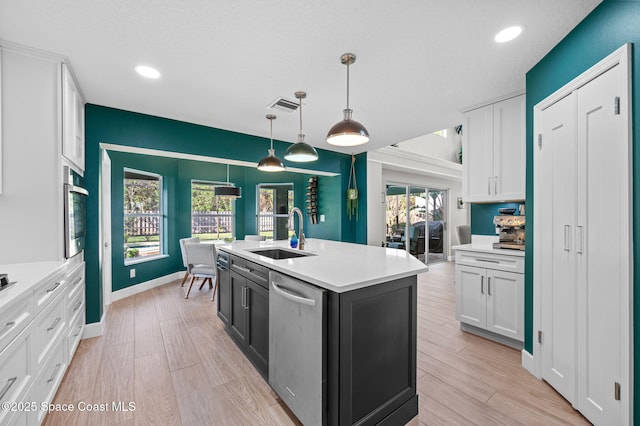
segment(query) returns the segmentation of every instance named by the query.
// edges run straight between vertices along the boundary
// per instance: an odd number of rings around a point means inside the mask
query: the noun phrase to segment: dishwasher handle
[[[282,288],[278,286],[278,284],[274,281],[271,282],[274,291],[281,296],[293,302],[313,307],[316,305],[316,301],[312,299],[309,299],[302,297],[296,295],[286,291]]]

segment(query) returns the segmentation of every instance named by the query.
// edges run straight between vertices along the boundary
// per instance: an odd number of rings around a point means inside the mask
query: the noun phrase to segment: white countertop
[[[458,251],[468,251],[484,253],[504,255],[513,256],[524,257],[526,252],[521,250],[503,249],[493,249],[492,245],[480,244],[476,244],[472,243],[468,244],[452,246],[452,249]]]
[[[218,250],[230,253],[277,271],[337,293],[345,292],[378,284],[397,279],[415,275],[428,270],[427,266],[405,251],[401,250],[381,247],[308,238],[303,252],[314,254],[310,256],[277,260],[253,253],[247,250],[276,247],[290,250],[288,240],[259,242],[253,241],[236,241],[232,243],[217,246]]]
[[[0,312],[6,304],[32,290],[38,284],[55,274],[59,268],[65,264],[65,261],[48,261],[46,262],[40,262],[16,264],[0,265],[0,273],[7,274],[10,281],[16,281],[16,284],[4,290],[0,291]]]

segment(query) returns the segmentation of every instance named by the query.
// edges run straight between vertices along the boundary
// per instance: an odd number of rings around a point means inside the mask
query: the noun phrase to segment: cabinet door
[[[486,269],[460,265],[456,265],[456,317],[459,321],[482,328],[486,327]]]
[[[487,270],[487,287],[486,291],[487,301],[487,311],[486,326],[487,330],[521,341],[525,340],[524,339],[524,275],[515,273],[492,270]]]
[[[218,317],[223,321],[226,326],[229,326],[231,314],[231,302],[232,298],[231,293],[231,284],[230,271],[227,269],[217,269],[218,289],[218,300],[217,298]]]
[[[493,200],[493,173],[492,169],[493,153],[493,104],[467,112],[465,116],[463,130],[463,197],[466,202],[487,201]]]
[[[247,349],[246,347],[247,354],[264,377],[268,376],[269,335],[269,290],[247,279],[246,302],[248,307],[247,330],[246,335]]]
[[[619,87],[623,78],[623,67],[619,65],[599,76],[578,90],[577,122],[578,148],[578,217],[575,250],[578,268],[578,301],[577,305],[578,347],[578,390],[576,406],[593,424],[623,424],[621,405],[631,396],[625,390],[625,381],[630,375],[623,370],[621,353],[625,352],[623,344],[625,333],[623,325],[626,321],[620,311],[621,303],[627,303],[623,289],[629,283],[631,248],[629,242],[630,228],[629,211],[629,182],[627,168],[629,164],[629,148],[623,134],[626,125],[621,114],[616,114],[612,104],[616,96],[622,96],[621,108],[625,108],[625,92]],[[621,400],[615,400],[615,382],[622,384]]]
[[[493,183],[492,191],[496,200],[517,200],[525,198],[525,96],[523,95],[496,103],[493,107]]]
[[[540,166],[539,186],[536,207],[540,213],[536,218],[536,228],[545,230],[540,240],[539,261],[541,266],[537,280],[540,284],[541,310],[541,328],[544,333],[541,348],[541,376],[569,401],[575,401],[576,325],[577,270],[575,261],[573,235],[577,212],[576,205],[577,172],[576,155],[577,144],[575,127],[576,117],[576,94],[572,93],[542,112],[542,149],[536,147],[537,162]]]
[[[63,92],[63,103],[62,112],[63,120],[62,124],[63,136],[63,145],[62,154],[69,162],[78,173],[83,174],[84,170],[84,103],[80,95],[79,91],[67,66],[63,63],[62,68]]]
[[[234,272],[230,272],[230,284],[231,306],[230,318],[229,323],[231,335],[243,349],[246,345],[246,324],[247,320],[246,309],[246,278]]]

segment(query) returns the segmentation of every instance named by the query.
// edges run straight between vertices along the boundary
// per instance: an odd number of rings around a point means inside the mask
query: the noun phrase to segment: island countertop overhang
[[[288,240],[257,242],[259,241],[236,241],[232,243],[217,246],[218,250],[241,257],[271,269],[337,293],[341,293],[367,287],[418,274],[428,270],[427,266],[405,251],[381,247],[310,238],[306,240],[305,247],[301,252],[311,254],[307,256],[287,259],[273,259],[251,252],[257,249],[281,248],[290,250]]]

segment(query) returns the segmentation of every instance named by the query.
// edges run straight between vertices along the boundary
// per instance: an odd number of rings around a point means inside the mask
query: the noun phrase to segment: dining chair
[[[218,284],[216,273],[216,251],[215,244],[186,243],[185,248],[187,256],[188,268],[188,272],[192,277],[185,298],[188,299],[193,283],[196,278],[204,278],[200,290],[208,280],[210,288],[213,287],[213,291],[212,300],[214,300]],[[213,284],[214,277],[216,279],[215,286]]]
[[[183,264],[186,269],[185,274],[183,278],[181,283],[181,287],[183,287],[189,275],[189,269],[188,265],[186,252],[185,248],[185,244],[190,243],[198,243],[201,241],[197,236],[193,238],[184,238],[179,240]]]
[[[470,244],[471,242],[471,236],[470,225],[460,225],[456,227],[456,230],[458,239],[458,243],[461,245],[466,244]]]
[[[245,235],[245,236],[244,240],[249,241],[265,241],[266,239],[266,237],[265,236],[257,235]]]

